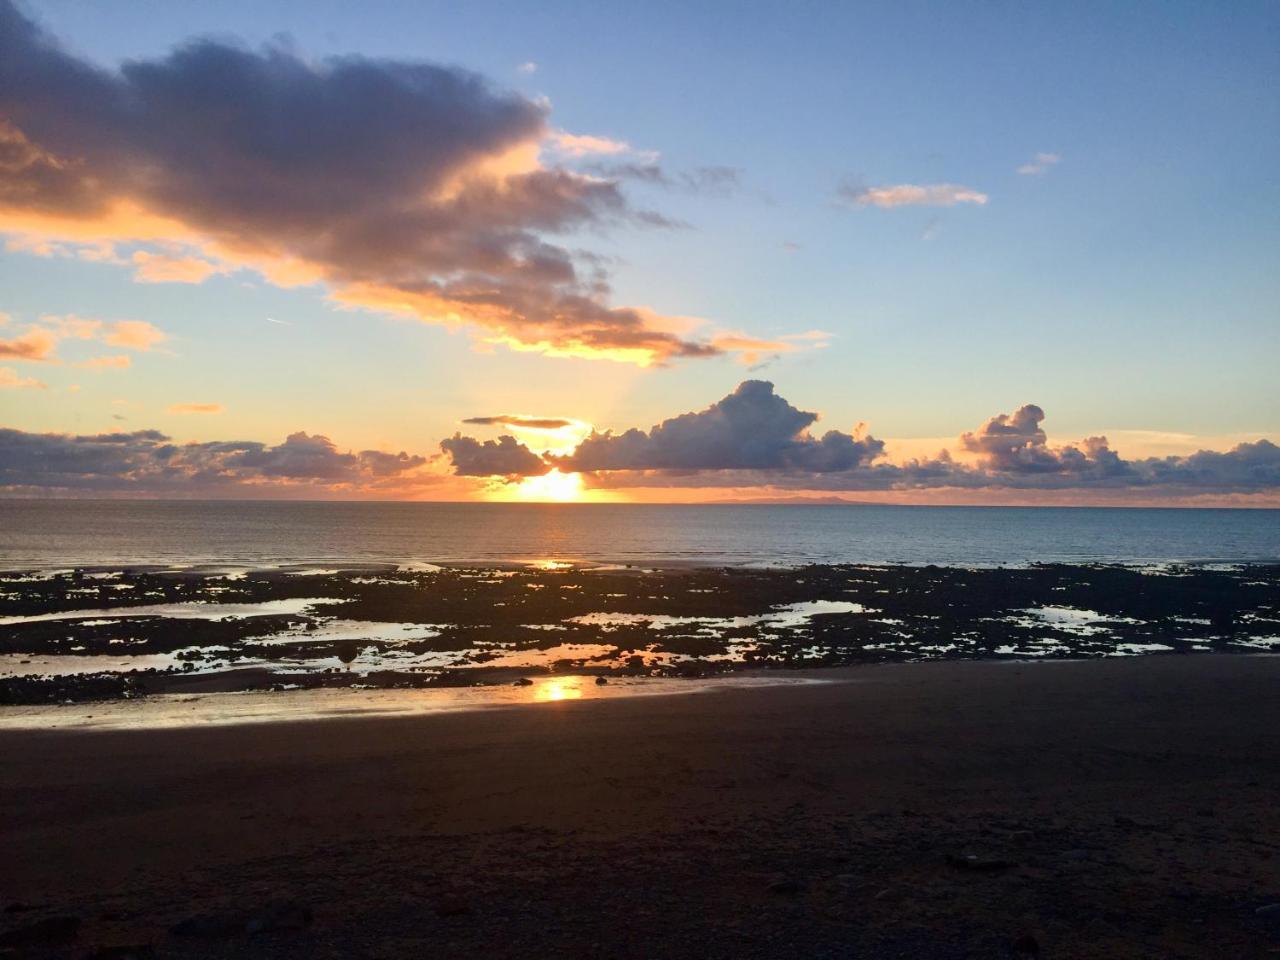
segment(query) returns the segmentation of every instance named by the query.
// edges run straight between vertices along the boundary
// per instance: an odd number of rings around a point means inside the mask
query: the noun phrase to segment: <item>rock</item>
[[[470,914],[472,910],[472,904],[461,896],[447,896],[438,901],[436,907],[436,914],[441,917],[455,917]]]
[[[533,685],[533,681],[527,678],[522,677],[514,681],[512,685],[518,687],[525,687]]]
[[[595,677],[595,685],[600,686],[607,685],[609,681],[606,677],[600,676]]]
[[[1280,902],[1261,906],[1255,910],[1255,916],[1280,931]]]
[[[99,948],[86,956],[86,960],[151,960],[155,955],[154,948],[149,944],[139,944],[137,945],[116,945]]]
[[[792,878],[779,878],[771,883],[768,888],[769,892],[777,895],[790,896],[794,896],[800,894],[804,889],[804,884],[799,880]]]
[[[300,930],[311,924],[314,915],[308,906],[292,901],[278,901],[269,904],[254,912],[245,923],[245,932],[250,935],[265,933],[287,932]]]
[[[0,934],[0,947],[21,947],[50,945],[68,943],[78,936],[81,921],[78,917],[66,915],[51,916]]]
[[[186,918],[170,928],[170,933],[175,937],[197,939],[221,939],[235,936],[244,931],[244,923],[233,916],[224,914],[205,914]]]
[[[1040,952],[1040,946],[1038,940],[1032,935],[1028,933],[1023,933],[1013,939],[1011,945],[1016,954],[1027,956],[1038,956]]]
[[[968,853],[969,854],[948,854],[945,859],[947,864],[959,869],[975,872],[997,872],[1017,866],[1016,862],[993,856]]]

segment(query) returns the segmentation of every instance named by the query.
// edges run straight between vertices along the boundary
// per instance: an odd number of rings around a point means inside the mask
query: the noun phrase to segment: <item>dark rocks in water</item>
[[[311,908],[293,901],[284,900],[271,903],[254,912],[245,922],[245,932],[250,935],[270,933],[297,931],[309,926],[313,918]]]
[[[1255,910],[1255,916],[1271,926],[1276,930],[1280,932],[1280,902],[1261,906]]]
[[[207,940],[230,939],[241,935],[255,935],[297,931],[309,926],[313,918],[311,908],[290,899],[270,902],[247,913],[212,913],[193,916],[181,921],[170,928],[170,933],[176,937]]]
[[[947,864],[958,869],[974,872],[997,872],[1009,869],[1017,865],[1014,861],[995,856],[970,853],[962,854],[947,854],[944,860]]]
[[[595,677],[595,685],[600,686],[607,685],[609,681],[606,677],[600,676]]]
[[[441,917],[456,917],[470,914],[473,910],[472,903],[460,896],[448,896],[441,899],[436,905],[436,914]]]
[[[1040,945],[1037,939],[1032,935],[1028,933],[1023,933],[1013,939],[1011,946],[1015,953],[1021,956],[1038,956],[1040,952]]]
[[[68,915],[58,915],[45,918],[13,929],[0,934],[0,948],[16,948],[53,945],[69,943],[77,938],[81,924],[80,918]]]
[[[139,944],[135,945],[117,945],[101,947],[87,954],[86,960],[151,960],[155,955],[155,949],[149,944]]]
[[[244,931],[244,922],[234,916],[226,914],[203,914],[187,918],[172,926],[169,932],[176,937],[194,939],[221,939],[233,937]]]
[[[1280,565],[1250,565],[1234,571],[1185,567],[1159,573],[1108,565],[1041,564],[1019,569],[824,565],[778,570],[710,569],[523,572],[495,576],[490,569],[449,568],[429,573],[382,572],[376,579],[352,570],[324,579],[344,618],[391,624],[421,624],[425,635],[395,642],[407,655],[456,652],[457,661],[417,672],[417,666],[360,673],[359,684],[381,688],[472,685],[499,648],[547,650],[562,643],[611,646],[609,654],[565,660],[556,670],[594,675],[695,677],[760,667],[820,667],[911,660],[1007,659],[1036,652],[1058,657],[1133,653],[1254,652],[1269,645],[1280,623]],[[257,575],[234,581],[195,573],[180,578],[137,570],[120,572],[94,604],[114,610],[116,617],[0,624],[0,653],[18,656],[179,653],[172,670],[0,678],[0,704],[37,704],[122,699],[193,688],[262,690],[279,681],[269,669],[245,670],[244,660],[313,662],[291,682],[304,688],[352,686],[364,650],[385,650],[389,640],[315,642],[330,612],[184,620],[178,629],[171,617],[127,612],[154,603],[258,603],[297,598],[310,586],[290,576]],[[85,609],[83,589],[70,574],[37,580],[1,575],[0,615],[18,617]],[[836,613],[820,606],[834,602],[861,605],[859,609]],[[781,627],[785,610],[816,607]],[[1077,615],[1096,616],[1087,632],[1070,622]],[[516,673],[499,667],[492,682],[509,683]],[[617,624],[589,619],[617,613],[625,619]],[[317,661],[337,657],[339,666],[328,671]]]
[[[785,877],[774,880],[767,889],[770,893],[783,896],[796,896],[803,892],[804,888],[804,883],[794,878]]]
[[[522,677],[514,681],[512,685],[518,687],[525,687],[533,685],[533,681],[527,678]]]

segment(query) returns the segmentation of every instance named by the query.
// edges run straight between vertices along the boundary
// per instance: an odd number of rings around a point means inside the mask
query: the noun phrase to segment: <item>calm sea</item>
[[[636,505],[60,501],[0,501],[0,568],[13,569],[122,564],[222,564],[261,565],[366,561],[503,561],[567,560],[634,563],[655,561],[730,564],[790,564],[832,562],[992,565],[1041,561],[1198,562],[1280,561],[1280,510],[916,507],[845,505]]]

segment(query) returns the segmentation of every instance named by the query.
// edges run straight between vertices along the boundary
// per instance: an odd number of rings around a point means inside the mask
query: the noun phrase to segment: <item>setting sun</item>
[[[525,477],[515,488],[515,494],[518,499],[529,501],[545,501],[568,502],[582,499],[583,487],[581,473],[562,473],[556,468],[548,473],[540,476]]]

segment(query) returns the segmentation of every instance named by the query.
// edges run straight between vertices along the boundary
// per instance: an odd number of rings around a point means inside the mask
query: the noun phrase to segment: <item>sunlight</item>
[[[581,499],[583,492],[582,476],[578,473],[562,473],[557,468],[544,475],[526,477],[516,486],[514,492],[517,499],[527,501],[544,501],[567,502]]]
[[[579,678],[567,678],[563,679],[553,679],[537,686],[534,692],[534,699],[538,701],[558,701],[582,698],[583,694]]]

